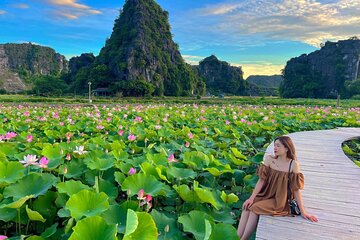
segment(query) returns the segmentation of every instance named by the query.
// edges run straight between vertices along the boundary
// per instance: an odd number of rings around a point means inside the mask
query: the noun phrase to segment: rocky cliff
[[[198,88],[203,85],[190,66],[185,63],[179,51],[178,45],[173,41],[168,20],[168,12],[164,11],[154,0],[127,0],[121,12],[119,17],[115,22],[112,33],[96,60],[96,64],[102,64],[106,65],[114,78],[114,82],[118,82],[120,86],[128,85],[128,81],[144,81],[154,85],[156,95],[171,95],[175,96],[196,94]]]
[[[274,75],[270,76],[264,75],[251,75],[245,80],[250,84],[254,84],[260,87],[275,88],[279,88],[282,81],[283,81],[283,77],[280,75]]]
[[[65,57],[55,52],[53,49],[29,43],[22,44],[0,44],[0,87],[8,92],[17,92],[25,90],[28,88],[25,83],[26,79],[34,75],[47,75],[51,74],[54,75],[63,72],[67,72],[67,62]]]
[[[220,92],[232,94],[237,95],[242,95],[246,93],[246,83],[243,78],[243,72],[241,67],[232,66],[228,63],[224,61],[220,61],[216,56],[212,55],[200,61],[199,66],[193,67],[198,70],[199,75],[205,79],[206,86],[209,91],[215,93]]]
[[[285,97],[314,97],[318,98],[333,97],[338,93],[346,95],[345,81],[355,81],[359,76],[360,48],[360,40],[353,38],[354,39],[344,40],[336,42],[327,42],[318,50],[309,54],[304,54],[288,61],[284,71],[284,81],[280,89],[281,95]]]

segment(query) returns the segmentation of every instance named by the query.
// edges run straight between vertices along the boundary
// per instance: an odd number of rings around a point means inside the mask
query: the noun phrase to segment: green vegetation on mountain
[[[132,95],[136,89],[132,90],[132,86],[136,86],[139,82],[144,87],[148,86],[150,91],[146,91],[146,95],[150,93],[152,88],[155,95],[187,96],[192,95],[200,95],[204,93],[205,89],[205,85],[202,80],[182,58],[177,44],[173,42],[168,19],[168,12],[162,10],[160,6],[153,0],[127,0],[118,19],[116,19],[111,36],[106,42],[95,62],[94,66],[101,64],[106,65],[113,81],[108,86],[115,92],[123,92],[124,95]]]
[[[283,72],[284,80],[280,88],[280,93],[282,97],[288,98],[301,97],[324,98],[334,98],[339,94],[343,97],[351,97],[360,93],[359,84],[357,79],[359,75],[360,49],[360,40],[354,38],[336,42],[326,42],[321,49],[307,55],[304,54],[299,57],[289,60]]]
[[[243,78],[243,72],[241,67],[230,66],[230,64],[224,61],[220,61],[216,56],[212,55],[200,61],[199,66],[195,67],[198,71],[199,75],[205,79],[206,85],[208,91],[214,94],[221,93],[226,93],[236,95],[245,95],[247,85]]]

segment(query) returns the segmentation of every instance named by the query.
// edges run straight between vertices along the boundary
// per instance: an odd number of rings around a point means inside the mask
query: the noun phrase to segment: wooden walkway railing
[[[332,130],[326,130],[302,132],[293,133],[288,135],[293,139],[295,145],[301,169],[304,175],[305,181],[305,187],[302,191],[304,205],[308,212],[318,217],[319,222],[315,223],[306,220],[301,217],[282,217],[260,216],[259,222],[256,234],[256,240],[283,240],[287,239],[296,240],[303,240],[342,239],[351,240],[360,239],[360,167],[356,166],[342,151],[341,144],[346,140],[356,137],[360,137],[360,128],[339,128]],[[273,145],[271,144],[266,151],[273,154]]]

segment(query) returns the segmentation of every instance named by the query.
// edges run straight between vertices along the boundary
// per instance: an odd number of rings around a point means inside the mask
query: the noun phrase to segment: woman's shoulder
[[[265,155],[264,158],[264,165],[269,167],[272,161],[274,161],[276,159],[275,156],[271,155]]]
[[[292,166],[291,168],[291,172],[296,173],[301,173],[299,161],[297,160],[293,160]]]

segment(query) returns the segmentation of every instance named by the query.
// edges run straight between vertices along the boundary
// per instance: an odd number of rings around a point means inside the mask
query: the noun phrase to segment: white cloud
[[[6,13],[6,11],[2,10],[0,10],[0,15],[2,15]]]
[[[283,40],[300,41],[315,46],[327,40],[334,40],[345,39],[356,35],[360,35],[360,1],[356,0],[341,0],[330,3],[323,3],[313,0],[245,0],[243,1],[234,1],[230,4],[217,4],[199,9],[195,10],[196,18],[216,18],[208,28],[208,32],[223,34],[233,34],[239,36],[257,35],[272,40]]]
[[[58,18],[65,18],[70,20],[74,20],[87,15],[93,15],[102,14],[101,10],[94,9],[87,5],[78,3],[77,0],[46,0],[47,3],[55,7],[57,9],[52,13]]]
[[[182,55],[182,56],[186,62],[192,65],[197,65],[199,64],[199,60],[200,61],[206,57],[199,56],[189,55]]]

